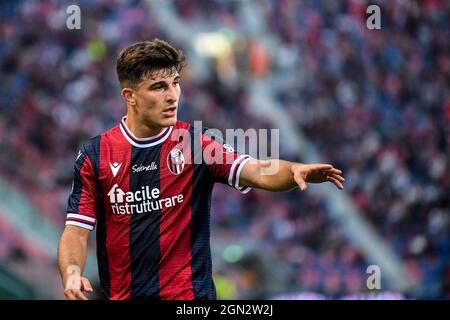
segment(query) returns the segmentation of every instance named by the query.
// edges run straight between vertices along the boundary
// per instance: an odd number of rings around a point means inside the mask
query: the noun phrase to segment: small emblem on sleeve
[[[224,144],[223,147],[227,152],[234,153],[234,149],[231,145],[227,144]]]
[[[79,150],[77,157],[75,161],[79,161],[78,160],[82,154],[83,154],[81,150]]]

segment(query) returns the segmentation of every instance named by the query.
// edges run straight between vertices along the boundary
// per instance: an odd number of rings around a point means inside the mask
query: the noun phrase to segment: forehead
[[[142,76],[142,82],[148,83],[149,84],[151,83],[164,81],[165,82],[170,82],[174,80],[175,78],[179,76],[179,75],[178,71],[174,68],[170,69],[161,69],[155,70]]]

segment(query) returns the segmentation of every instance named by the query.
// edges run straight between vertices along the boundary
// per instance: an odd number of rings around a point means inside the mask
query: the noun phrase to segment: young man
[[[67,222],[58,247],[58,263],[64,288],[64,299],[87,299],[83,292],[92,292],[91,283],[82,274],[86,258],[88,234],[97,224],[97,254],[102,298],[110,299],[215,299],[210,248],[210,203],[214,182],[225,183],[244,193],[253,187],[271,191],[283,191],[298,187],[303,191],[307,188],[307,183],[319,183],[328,181],[343,189],[341,171],[328,164],[302,164],[279,160],[261,161],[237,153],[228,145],[224,145],[202,130],[197,131],[189,124],[176,120],[180,95],[180,72],[184,63],[184,55],[165,41],[156,40],[136,43],[123,50],[117,59],[117,73],[122,89],[121,93],[127,105],[127,114],[117,126],[85,143],[81,148],[75,161],[74,184],[68,201]],[[263,174],[265,168],[273,164],[279,165],[276,174]]]

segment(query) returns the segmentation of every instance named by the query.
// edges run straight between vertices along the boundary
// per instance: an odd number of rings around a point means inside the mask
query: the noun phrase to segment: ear
[[[135,93],[133,89],[129,88],[126,87],[121,90],[121,94],[125,101],[126,101],[127,105],[135,106],[136,104]]]

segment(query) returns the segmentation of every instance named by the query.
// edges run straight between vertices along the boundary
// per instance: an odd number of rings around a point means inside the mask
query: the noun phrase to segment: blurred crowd
[[[182,85],[180,120],[203,120],[204,125],[216,128],[273,128],[270,118],[262,119],[253,115],[249,107],[249,88],[242,79],[249,77],[269,78],[274,75],[290,74],[295,80],[274,88],[277,102],[321,153],[323,160],[343,170],[346,180],[345,191],[363,216],[400,256],[409,276],[422,285],[422,290],[410,293],[413,298],[450,298],[450,238],[449,233],[450,195],[450,2],[437,0],[415,1],[380,1],[382,30],[370,30],[365,27],[367,4],[362,0],[330,1],[266,0],[253,3],[261,7],[268,29],[279,42],[275,57],[257,38],[238,37],[227,60],[211,60],[209,78],[198,80],[190,67],[186,70]],[[61,1],[0,1],[0,175],[29,198],[40,212],[62,229],[77,149],[82,142],[114,126],[125,112],[115,73],[115,59],[120,49],[135,41],[157,37],[172,40],[155,22],[145,4],[138,1],[77,1],[82,10],[82,30],[66,29],[65,5]],[[284,291],[320,292],[330,298],[365,291],[366,268],[370,264],[328,217],[325,202],[312,192],[293,191],[275,194],[254,190],[244,196],[220,184],[215,188],[212,205],[213,241],[253,242],[258,245],[236,262],[226,262],[216,255],[214,262],[220,289],[234,287],[222,295],[227,298],[263,298]],[[241,31],[239,9],[240,1],[173,0],[173,9],[183,23],[228,28],[238,35]],[[10,259],[5,243],[17,250],[14,239],[4,239],[1,233],[0,260]],[[288,160],[303,161],[287,153]]]
[[[287,58],[278,66],[300,71],[302,79],[290,87],[279,91],[278,96],[282,104],[326,159],[344,170],[346,181],[346,190],[364,217],[369,220],[401,257],[409,275],[424,287],[418,295],[422,297],[449,297],[450,251],[449,221],[450,215],[450,18],[450,3],[445,1],[382,1],[382,31],[365,29],[367,3],[360,1],[266,1],[267,20],[271,30],[276,30]],[[328,243],[319,235],[309,247],[316,248],[319,255],[302,266],[299,284],[314,282],[314,276],[325,280],[323,284],[333,290],[340,287],[343,278],[351,289],[357,275],[351,267],[358,257],[340,245],[328,251],[324,246],[337,244],[331,239]],[[323,279],[314,264],[325,267]],[[323,235],[322,222],[314,234]]]

